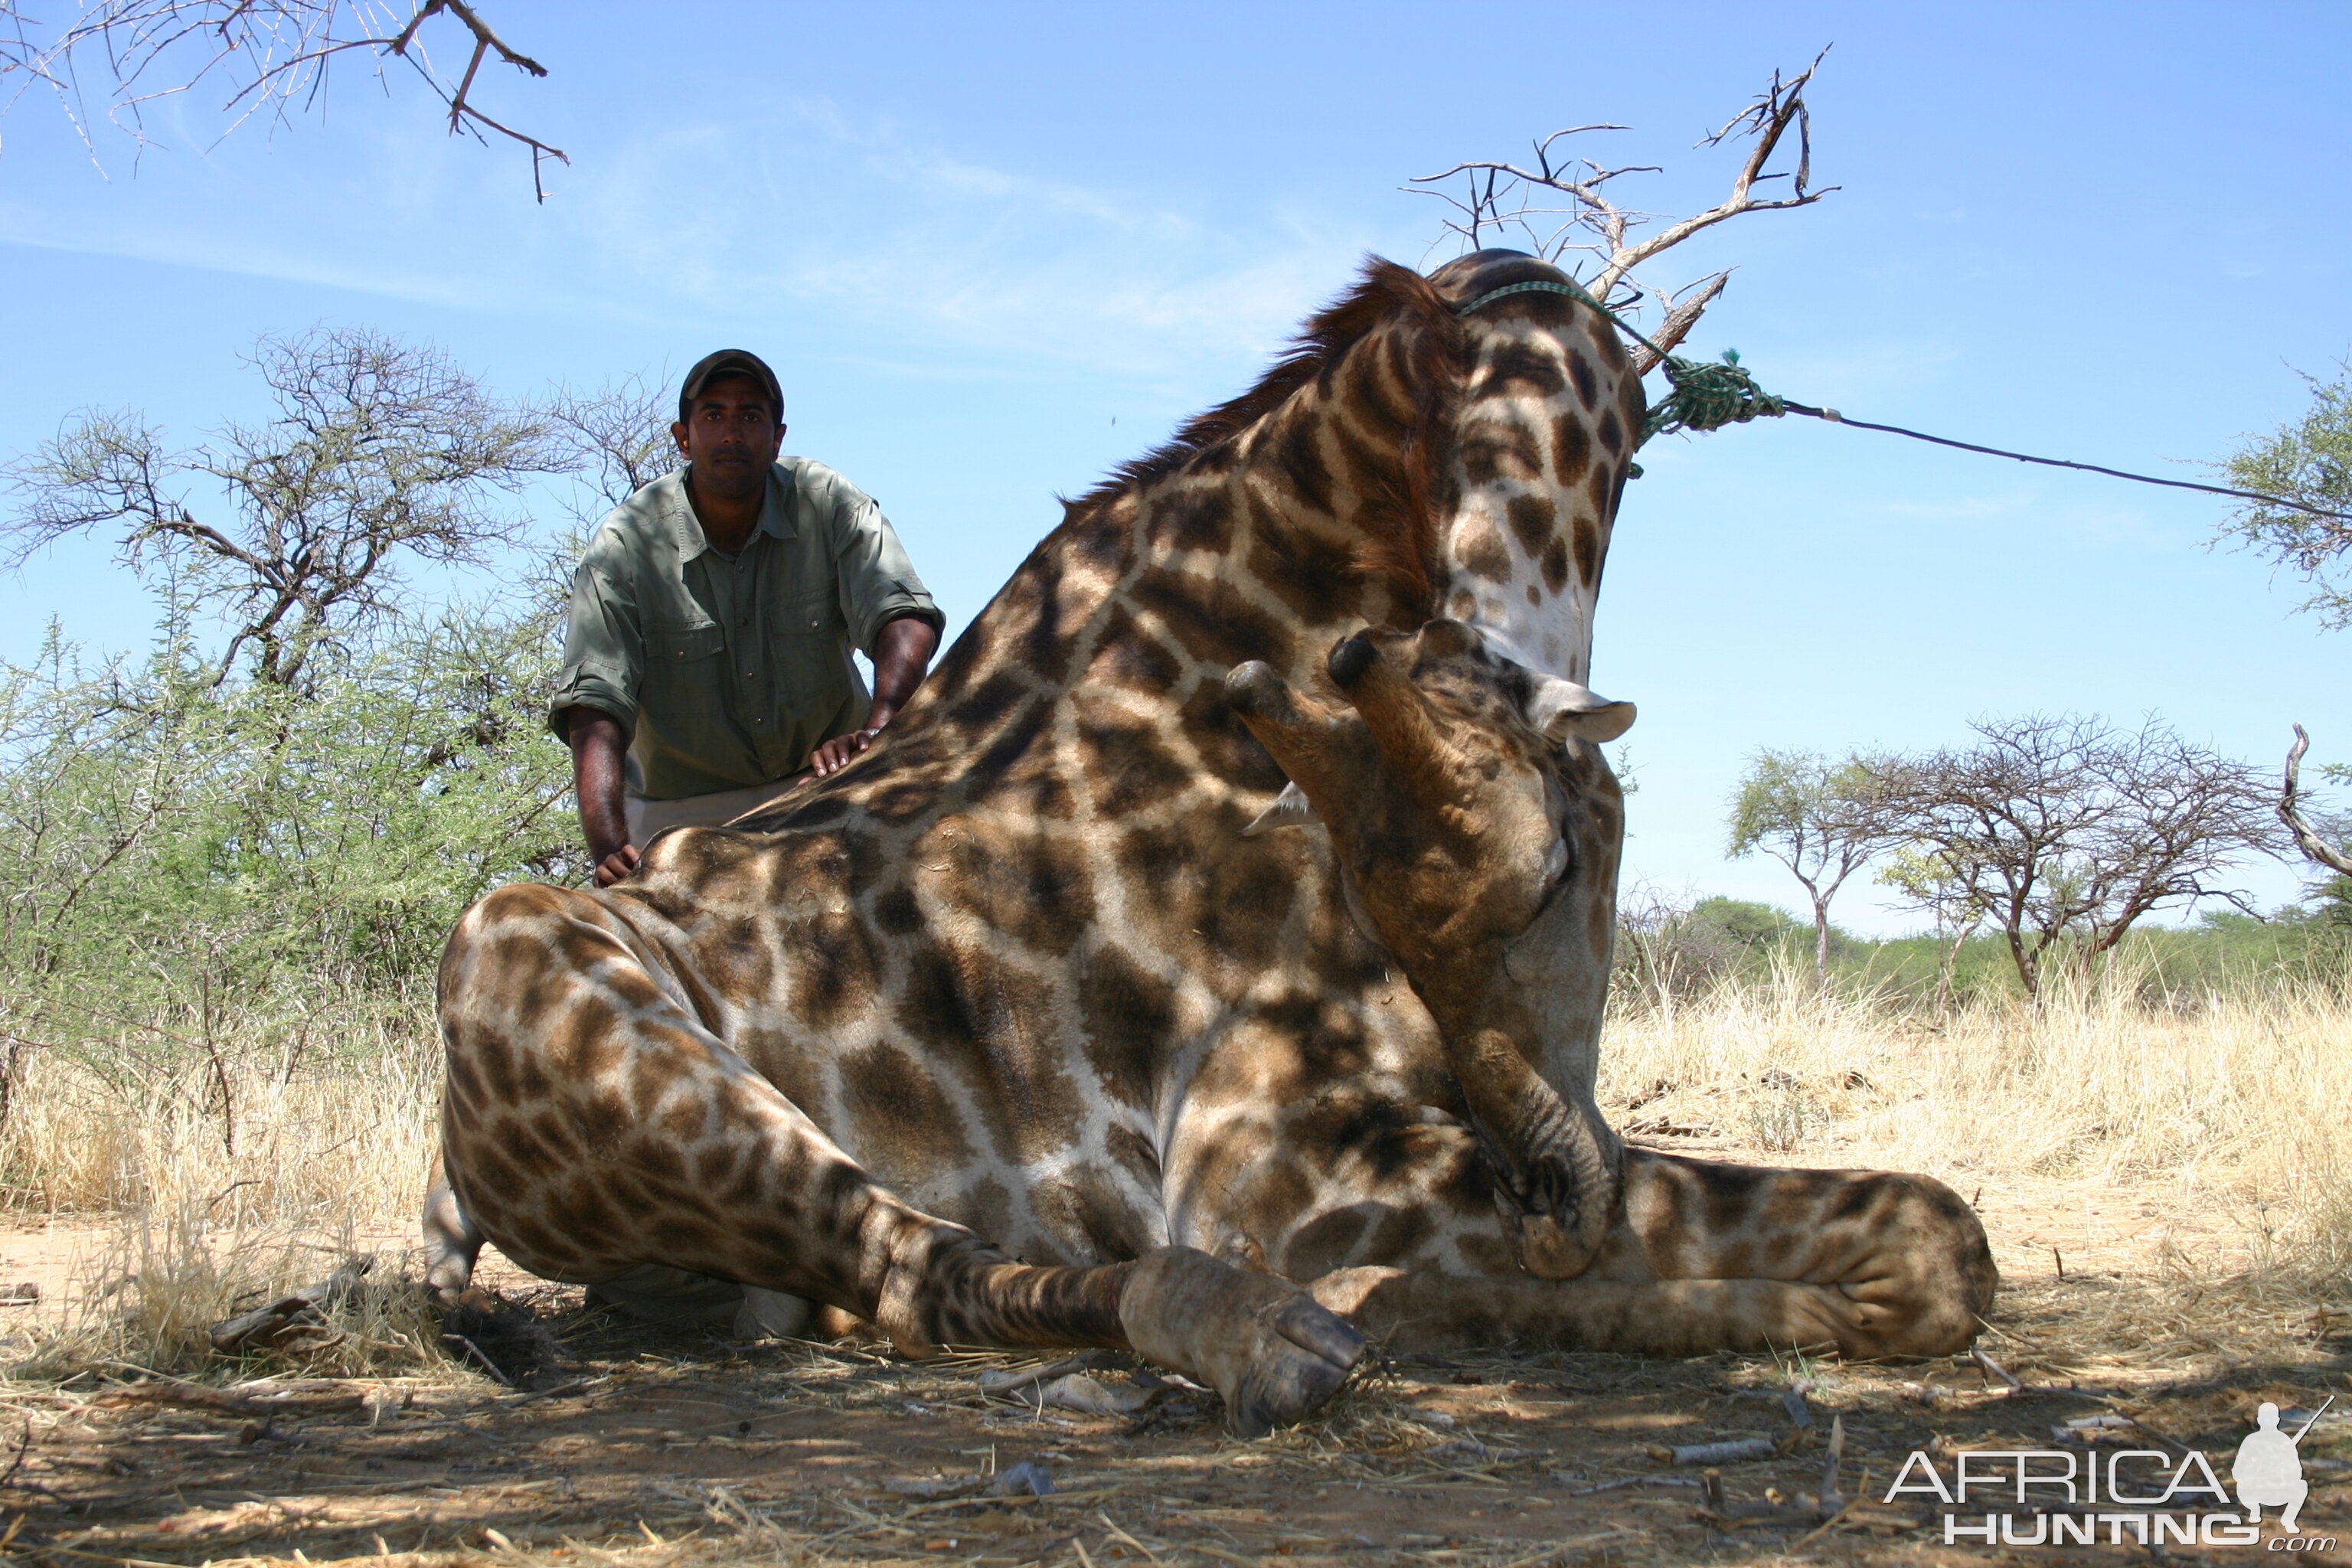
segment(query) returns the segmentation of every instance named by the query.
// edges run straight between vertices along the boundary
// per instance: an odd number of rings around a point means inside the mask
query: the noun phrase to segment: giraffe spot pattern
[[[1549,497],[1538,495],[1513,496],[1507,505],[1507,516],[1513,532],[1529,556],[1534,558],[1551,541],[1557,512],[1555,503]]]
[[[1475,515],[1465,522],[1457,536],[1456,557],[1464,567],[1475,575],[1490,582],[1507,583],[1512,575],[1512,560],[1507,547],[1490,521],[1484,515]]]
[[[1556,537],[1548,542],[1539,558],[1539,567],[1546,588],[1555,595],[1561,593],[1568,584],[1568,552],[1562,542]]]

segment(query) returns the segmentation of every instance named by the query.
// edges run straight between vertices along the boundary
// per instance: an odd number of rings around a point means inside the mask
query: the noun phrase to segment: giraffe
[[[428,1279],[446,1296],[463,1289],[484,1237],[535,1274],[593,1284],[654,1264],[864,1319],[911,1354],[945,1343],[1127,1345],[1220,1389],[1237,1430],[1297,1417],[1329,1395],[1362,1352],[1356,1316],[1398,1309],[1414,1334],[1516,1332],[1601,1348],[1674,1352],[1823,1341],[1859,1353],[1965,1344],[1990,1283],[1903,1288],[1869,1315],[1837,1308],[1838,1267],[1790,1295],[1789,1245],[1716,1246],[1738,1202],[1688,1169],[1623,1150],[1591,1100],[1621,816],[1591,747],[1633,717],[1585,688],[1601,566],[1643,413],[1640,385],[1613,331],[1548,263],[1488,250],[1422,275],[1377,260],[1256,385],[1076,500],[867,754],[726,829],[678,829],[654,840],[635,878],[602,893],[520,884],[488,894],[458,922],[440,969],[445,1183],[427,1202]],[[1581,747],[1559,786],[1591,804],[1549,908],[1572,908],[1584,935],[1546,968],[1546,1026],[1516,1051],[1495,1048],[1511,1017],[1446,1026],[1446,976],[1406,964],[1326,829],[1273,833],[1324,804],[1284,772],[1226,686],[1236,668],[1339,701],[1326,651],[1360,627],[1414,628],[1444,613],[1465,627],[1541,733]],[[1433,1317],[1414,1292],[1474,1282],[1494,1298],[1485,1319]],[[1660,1247],[1623,1243],[1628,1191],[1667,1212]],[[1584,1310],[1597,1268],[1617,1307]],[[1527,955],[1490,942],[1478,962],[1507,967]],[[1759,1300],[1754,1314],[1680,1302]]]

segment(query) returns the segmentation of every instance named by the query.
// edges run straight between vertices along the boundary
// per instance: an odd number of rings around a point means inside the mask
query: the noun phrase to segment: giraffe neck
[[[1104,778],[1157,773],[1165,787],[1276,788],[1282,782],[1222,708],[1217,685],[1230,667],[1255,658],[1308,684],[1321,684],[1320,658],[1337,639],[1368,625],[1406,627],[1441,612],[1476,626],[1497,651],[1542,674],[1588,679],[1594,610],[1611,525],[1640,425],[1642,388],[1614,333],[1597,313],[1558,294],[1529,292],[1462,320],[1454,305],[1505,276],[1555,270],[1526,258],[1481,252],[1427,279],[1385,263],[1310,327],[1305,348],[1250,393],[1193,422],[1173,443],[1079,501],[974,622],[895,725],[889,756],[814,792],[865,799],[886,788],[910,812],[1025,778],[1032,810],[1119,813],[1136,802],[1136,790],[1099,788]],[[1075,694],[1089,710],[1068,722]]]
[[[1226,440],[1129,487],[1077,503],[964,634],[897,726],[900,742],[929,724],[950,725],[970,742],[1019,725],[1026,712],[1015,691],[1044,701],[1081,689],[1124,689],[1142,704],[1154,695],[1177,700],[1158,710],[1160,723],[1182,727],[1231,666],[1254,658],[1306,675],[1337,639],[1366,626],[1416,626],[1431,610],[1428,477],[1434,402],[1416,384],[1414,321],[1369,332],[1333,365]]]

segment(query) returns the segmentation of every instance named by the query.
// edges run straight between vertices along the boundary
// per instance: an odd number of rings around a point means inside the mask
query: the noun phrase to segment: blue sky
[[[1368,249],[1420,265],[1444,260],[1436,205],[1395,187],[1466,156],[1521,156],[1532,137],[1570,123],[1618,121],[1612,156],[1667,166],[1638,189],[1640,205],[1679,214],[1718,198],[1732,159],[1691,147],[1769,77],[1835,44],[1812,92],[1818,206],[1741,219],[1666,261],[1665,279],[1739,268],[1692,346],[1736,346],[1766,385],[1802,400],[1962,438],[2182,477],[2302,405],[2298,368],[2326,373],[2352,352],[2352,150],[2340,127],[2352,10],[2329,5],[1386,5],[644,6],[488,0],[486,14],[551,76],[493,80],[483,104],[572,153],[534,206],[523,157],[446,138],[415,84],[339,78],[323,115],[216,138],[215,93],[175,100],[143,158],[100,135],[101,174],[53,109],[28,99],[0,122],[1,453],[25,451],[79,406],[137,407],[183,437],[257,409],[243,355],[260,334],[350,323],[432,342],[509,393],[683,366],[721,343],[754,347],[780,368],[792,404],[790,447],[837,466],[884,502],[956,626],[980,607],[1072,492],[1242,384]],[[2292,613],[2300,585],[2251,555],[2208,547],[2227,503],[1789,420],[1652,445],[1623,507],[1601,609],[1593,684],[1640,704],[1629,880],[1790,902],[1797,889],[1775,865],[1720,858],[1725,796],[1757,746],[1922,745],[1959,739],[1969,717],[2036,709],[2163,715],[2193,737],[2267,763],[2303,721],[2324,757],[2352,759],[2347,637]],[[97,547],[60,549],[0,585],[0,657],[27,655],[50,615],[92,647],[135,647],[145,613]],[[1857,888],[1839,912],[1868,931],[1912,923]],[[2291,896],[2299,870],[2249,871],[2266,901]]]

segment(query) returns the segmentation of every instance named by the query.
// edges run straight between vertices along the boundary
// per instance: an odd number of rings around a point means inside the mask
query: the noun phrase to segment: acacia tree
[[[320,984],[414,985],[466,904],[503,879],[577,875],[568,760],[540,726],[558,665],[549,604],[516,591],[532,543],[514,489],[580,461],[541,416],[499,399],[440,355],[362,333],[324,333],[264,344],[255,362],[272,397],[269,417],[230,425],[184,450],[131,415],[84,415],[13,468],[16,509],[0,521],[0,559],[21,562],[56,539],[90,531],[109,539],[156,597],[160,637],[149,655],[86,660],[57,634],[34,667],[0,666],[0,967],[23,982],[0,999],[0,1115],[29,1049],[65,1050],[110,1081],[137,1079],[144,1058],[91,1021],[99,1014],[136,1022],[195,1007],[209,1042],[215,997],[300,1008]],[[467,562],[499,569],[489,604],[457,601],[452,582],[415,584],[423,570]]]
[[[483,65],[493,60],[536,79],[547,76],[546,68],[507,44],[467,0],[60,0],[33,15],[20,0],[0,0],[0,112],[37,86],[50,92],[96,157],[91,99],[104,104],[104,118],[141,148],[148,142],[142,116],[147,106],[211,82],[226,89],[224,134],[256,115],[279,121],[323,101],[333,65],[347,56],[372,61],[378,78],[394,65],[407,66],[442,100],[450,133],[507,139],[531,152],[534,191],[544,201],[543,167],[548,159],[569,162],[562,151],[484,112],[473,98]],[[437,69],[429,54],[426,24],[442,17],[467,54],[461,72]]]
[[[2077,973],[2085,973],[2144,916],[2166,905],[2215,897],[2253,913],[2247,893],[2222,884],[2223,873],[2251,854],[2277,855],[2286,847],[2267,791],[2252,768],[2187,741],[2154,719],[2127,733],[2095,717],[2031,715],[1974,724],[1979,743],[1875,763],[1894,830],[1925,867],[1926,882],[1958,912],[1973,911],[2001,931],[2028,995],[2038,996],[2048,961],[2069,952]]]
[[[2264,436],[2251,437],[2221,466],[2231,485],[2298,501],[2325,512],[2352,512],[2352,363],[2331,384],[2305,376],[2313,397],[2308,411]],[[2234,514],[2224,531],[2301,575],[2314,591],[2299,608],[2318,613],[2332,628],[2352,626],[2352,590],[2341,574],[2344,558],[2352,546],[2352,521],[2252,501]]]
[[[2264,436],[2251,438],[2221,466],[2232,486],[2276,495],[2331,512],[2352,512],[2352,363],[2332,384],[2305,376],[2313,397],[2307,412]],[[2225,531],[2300,574],[2314,591],[2299,608],[2316,613],[2332,627],[2352,626],[2352,590],[2341,574],[2344,559],[2352,547],[2352,521],[2253,502],[2235,514]],[[2305,858],[2338,875],[2352,875],[2352,852],[2328,838],[2300,809],[2299,768],[2310,742],[2302,726],[2295,725],[2295,743],[2288,755],[2278,811]],[[2330,767],[2330,776],[2345,777],[2342,767]]]
[[[1807,890],[1816,933],[1816,984],[1826,987],[1831,901],[1851,876],[1892,841],[1882,782],[1885,772],[1856,755],[1832,764],[1813,752],[1759,750],[1736,788],[1730,806],[1728,855],[1737,859],[1762,850],[1782,863]]]
[[[275,687],[299,684],[320,648],[344,646],[386,616],[407,568],[422,563],[484,565],[518,539],[525,521],[507,500],[532,478],[563,470],[571,458],[551,445],[546,420],[498,400],[443,355],[360,330],[264,340],[253,363],[270,392],[277,417],[258,424],[226,424],[210,443],[177,451],[135,414],[86,414],[12,468],[21,509],[0,523],[0,558],[12,567],[64,537],[101,529],[113,533],[121,560],[136,571],[166,566],[192,607],[221,613],[230,634],[214,679],[224,679],[244,654],[257,679]],[[189,485],[210,479],[223,500],[191,500]]]
[[[645,485],[672,471],[681,462],[671,431],[676,403],[664,376],[640,371],[607,382],[589,392],[560,385],[537,407],[556,450],[563,456],[567,470],[582,477],[582,492],[572,509],[574,520],[584,531]]]
[[[1986,912],[1973,896],[1974,879],[1956,864],[1949,852],[1912,844],[1895,847],[1876,879],[1897,891],[1914,908],[1929,915],[1940,954],[1936,1005],[1938,1020],[1948,1020],[1961,950],[1985,921]]]

